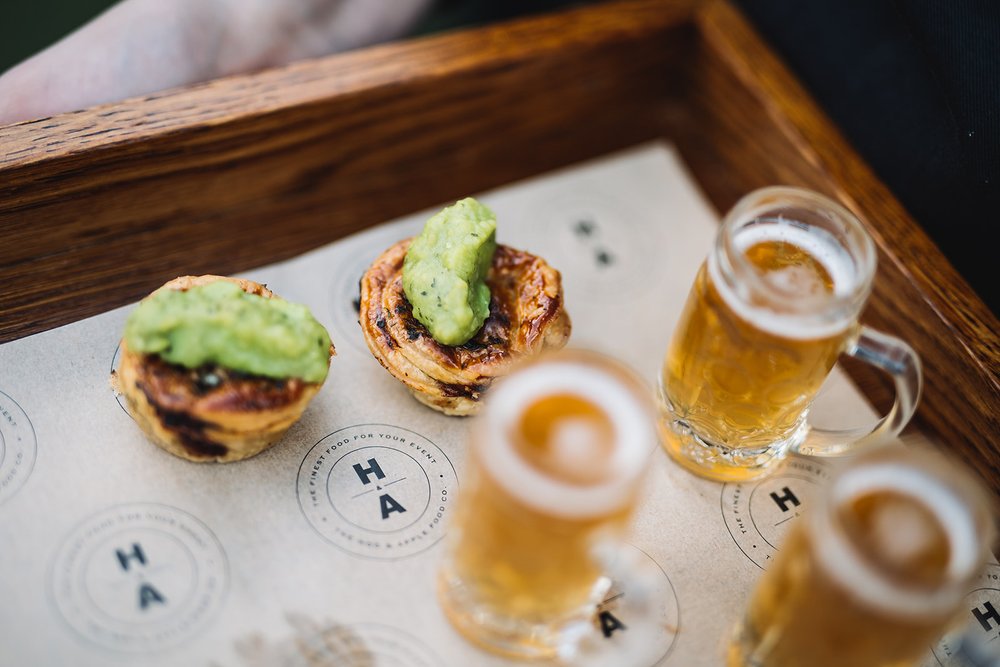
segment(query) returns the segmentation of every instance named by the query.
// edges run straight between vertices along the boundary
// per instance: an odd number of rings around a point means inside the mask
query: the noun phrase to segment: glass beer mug
[[[875,245],[857,218],[840,205],[814,192],[790,187],[771,187],[749,193],[727,214],[706,261],[701,266],[667,351],[660,382],[660,424],[664,448],[681,465],[701,476],[724,481],[744,481],[764,475],[791,451],[817,456],[842,454],[897,435],[914,413],[921,387],[920,360],[905,342],[859,324],[858,319],[870,291],[876,267]],[[895,405],[874,429],[823,430],[808,423],[808,408],[841,353],[852,356],[888,372],[895,381]]]
[[[439,596],[445,613],[456,628],[475,643],[499,653],[519,658],[571,658],[595,630],[593,612],[611,586],[616,554],[637,501],[640,481],[656,443],[655,410],[641,382],[616,362],[600,355],[566,350],[544,356],[515,371],[491,389],[482,414],[476,418],[465,475],[446,542],[446,554],[439,576]]]
[[[801,666],[901,667],[918,663],[962,610],[961,603],[986,562],[993,526],[985,495],[974,478],[939,455],[913,451],[898,445],[870,450],[845,466],[786,537],[774,562],[761,578],[729,648],[729,667],[786,667]]]

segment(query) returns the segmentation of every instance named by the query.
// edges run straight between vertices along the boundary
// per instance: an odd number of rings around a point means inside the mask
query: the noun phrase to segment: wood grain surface
[[[905,339],[920,353],[926,382],[915,426],[946,447],[981,476],[1000,497],[1000,323],[924,232],[869,168],[732,5],[721,0],[706,3],[696,17],[701,53],[696,65],[686,70],[690,81],[686,119],[673,132],[686,159],[721,211],[750,189],[779,182],[814,188],[838,199],[857,214],[873,235],[879,250],[879,266],[873,292],[863,318],[867,324]],[[877,405],[889,407],[893,388],[886,377],[857,362],[845,364],[854,379]]]
[[[675,143],[706,194],[721,213],[752,188],[779,183],[809,186],[840,199],[866,222],[880,249],[880,268],[865,322],[910,341],[925,360],[926,383],[917,426],[979,471],[1000,499],[1000,344],[997,320],[745,21],[725,0],[698,3],[661,0],[626,0],[333,56],[0,129],[0,343],[58,326],[135,300],[180,273],[232,273],[289,257],[384,220],[660,136]],[[882,377],[852,364],[850,373],[876,404],[886,404],[891,391]]]
[[[620,10],[580,11],[365,50],[0,129],[0,271],[5,283],[0,295],[0,342],[125,304],[179,273],[231,273],[288,257],[393,217],[655,137],[652,118],[671,81],[659,77],[681,54],[675,29],[691,14],[684,3],[635,2]]]

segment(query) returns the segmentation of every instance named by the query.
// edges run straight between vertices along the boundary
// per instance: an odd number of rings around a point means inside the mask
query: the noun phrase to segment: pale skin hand
[[[0,125],[40,118],[231,74],[242,73],[354,48],[398,37],[411,27],[434,0],[125,0],[57,43],[0,75]]]

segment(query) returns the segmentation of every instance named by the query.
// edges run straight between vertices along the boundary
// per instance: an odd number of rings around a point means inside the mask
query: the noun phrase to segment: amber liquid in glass
[[[850,573],[838,572],[844,564],[825,562],[820,551],[823,547],[801,523],[789,535],[778,556],[759,583],[750,604],[738,639],[730,646],[729,666],[764,665],[771,667],[840,667],[844,666],[897,667],[914,664],[925,655],[955,612],[947,606],[917,615],[903,604],[897,610],[865,600],[860,587],[853,584]],[[845,537],[877,576],[904,590],[930,595],[945,583],[954,548],[943,514],[929,507],[916,495],[888,489],[868,492],[854,498],[839,508],[837,520]]]
[[[666,402],[661,430],[666,448],[682,465],[691,465],[686,457],[678,453],[682,445],[676,434],[679,422],[703,441],[733,450],[760,450],[794,437],[804,420],[804,414],[835,363],[854,327],[817,332],[785,325],[777,320],[755,319],[749,311],[734,304],[734,298],[716,285],[706,263],[699,271],[665,357],[661,382],[662,401]],[[764,240],[743,251],[762,279],[800,298],[828,299],[835,291],[835,277],[825,264],[801,247],[782,240]],[[714,476],[734,481],[759,476],[760,471],[720,465]]]
[[[469,466],[452,527],[455,538],[443,577],[445,610],[454,624],[476,642],[484,631],[479,622],[485,617],[495,633],[510,618],[509,637],[489,637],[488,647],[495,650],[500,643],[507,654],[542,656],[551,650],[552,638],[546,635],[546,628],[558,628],[572,621],[589,622],[592,605],[607,585],[593,551],[600,540],[623,531],[633,505],[612,507],[591,516],[566,516],[557,502],[527,504],[507,491],[509,483],[495,478],[504,471],[492,471],[478,459]],[[528,406],[506,436],[518,457],[551,480],[570,487],[585,488],[606,483],[616,443],[613,425],[607,414],[592,402],[570,393],[545,396]],[[457,593],[466,601],[460,605],[448,604],[448,597]],[[476,458],[476,447],[469,454]]]

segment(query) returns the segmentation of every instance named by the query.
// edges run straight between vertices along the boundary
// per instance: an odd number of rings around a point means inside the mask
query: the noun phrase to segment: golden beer
[[[842,437],[825,451],[814,448],[811,454],[836,453],[851,448],[854,440],[895,435],[911,416],[919,389],[919,361],[905,343],[858,325],[858,317],[869,292],[875,268],[874,246],[858,221],[846,210],[814,193],[788,188],[769,188],[750,194],[729,214],[706,261],[701,266],[668,347],[660,379],[661,425],[664,446],[674,459],[692,471],[714,479],[740,481],[760,476],[773,464],[804,443],[809,432],[808,409],[841,353],[853,354],[895,375],[898,401],[891,418],[874,430]]]
[[[741,306],[731,291],[717,286],[707,261],[698,273],[667,354],[663,371],[663,389],[672,407],[673,419],[682,421],[705,440],[749,455],[794,437],[802,424],[803,414],[831,370],[854,329],[850,322],[813,324],[789,316],[757,314]],[[847,267],[822,262],[816,255],[837,258],[837,248],[804,248],[786,240],[759,235],[744,251],[747,260],[763,278],[819,301],[832,297],[837,289],[834,278],[847,281]],[[738,467],[725,476],[729,479],[745,479],[758,474],[750,467]],[[791,234],[792,238],[807,245],[816,245],[805,233]],[[769,231],[775,236],[790,236],[777,225]],[[668,428],[666,441],[668,448],[677,444]]]
[[[606,559],[624,534],[638,494],[637,484],[655,439],[654,418],[640,385],[605,358],[566,352],[525,367],[495,387],[477,424],[462,489],[448,537],[447,554],[439,579],[443,608],[454,625],[473,641],[498,652],[521,657],[551,657],[592,629],[591,616],[611,582],[605,577]]]
[[[761,579],[729,652],[729,667],[765,665],[769,667],[825,666],[882,667],[912,665],[924,657],[955,615],[967,589],[983,565],[990,523],[973,481],[948,473],[946,462],[910,458],[909,452],[880,453],[876,457],[853,466],[837,477],[814,513],[790,532],[774,563]]]

